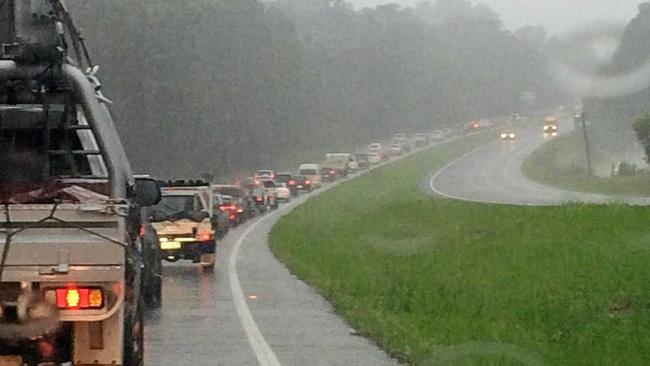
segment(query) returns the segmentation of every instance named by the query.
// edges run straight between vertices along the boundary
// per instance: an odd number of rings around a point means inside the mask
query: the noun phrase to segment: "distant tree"
[[[646,161],[650,164],[650,114],[646,114],[646,115],[640,118],[636,119],[634,126],[635,133],[637,138],[639,142],[643,147],[646,155]]]

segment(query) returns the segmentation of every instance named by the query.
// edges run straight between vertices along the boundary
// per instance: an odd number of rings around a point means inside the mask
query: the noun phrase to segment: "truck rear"
[[[144,179],[136,182],[100,90],[101,86],[92,72],[97,70],[90,62],[81,37],[64,5],[58,1],[42,1],[39,7],[28,6],[28,2],[8,0],[0,4],[0,18],[8,21],[0,29],[0,205],[0,365],[74,364],[113,365],[141,365],[143,361],[142,261],[140,230],[142,208],[158,201],[160,193],[155,181]],[[80,70],[84,63],[90,72]],[[70,61],[76,54],[77,62]]]

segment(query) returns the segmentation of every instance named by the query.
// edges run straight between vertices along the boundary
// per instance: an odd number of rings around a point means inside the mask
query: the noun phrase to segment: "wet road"
[[[521,205],[555,205],[571,202],[600,203],[617,202],[638,205],[650,205],[650,198],[620,197],[569,191],[547,186],[533,181],[526,177],[522,170],[525,160],[534,151],[549,140],[543,136],[540,126],[527,126],[518,128],[516,141],[495,141],[482,146],[456,159],[428,178],[425,185],[430,193],[454,199],[486,203]],[[564,128],[563,133],[570,132],[567,128],[573,122],[563,121],[560,128]]]
[[[354,330],[335,315],[330,305],[306,284],[292,276],[286,268],[274,258],[267,244],[267,234],[275,221],[308,197],[302,196],[273,213],[255,219],[231,231],[219,245],[217,265],[213,273],[205,273],[195,265],[182,263],[164,265],[163,308],[147,319],[145,343],[146,364],[160,366],[197,365],[288,365],[360,365],[377,366],[398,364],[377,347],[364,338],[356,336]]]

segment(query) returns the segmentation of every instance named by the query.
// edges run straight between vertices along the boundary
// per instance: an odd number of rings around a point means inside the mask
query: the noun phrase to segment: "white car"
[[[291,192],[289,188],[286,183],[276,183],[276,191],[277,199],[280,201],[289,201],[291,198]]]
[[[403,152],[404,152],[401,144],[392,144],[389,148],[389,154],[393,156],[399,156],[403,154]]]
[[[445,140],[447,136],[447,134],[445,131],[441,130],[436,130],[431,133],[431,140],[435,142],[441,142]]]
[[[375,152],[369,152],[367,156],[370,164],[373,165],[381,163],[382,159],[381,155]]]

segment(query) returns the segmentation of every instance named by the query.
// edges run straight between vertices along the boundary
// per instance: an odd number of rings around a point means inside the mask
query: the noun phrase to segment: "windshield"
[[[221,194],[237,198],[241,197],[243,195],[243,191],[239,188],[235,187],[220,187],[215,189]]]
[[[303,169],[299,171],[300,175],[317,175],[318,173],[316,169]]]
[[[164,195],[159,204],[153,207],[153,211],[158,211],[170,214],[176,213],[184,211],[193,211],[200,207],[198,206],[194,195]]]

